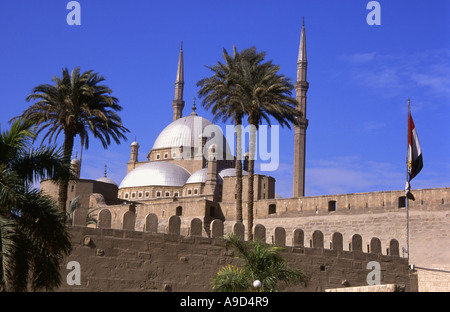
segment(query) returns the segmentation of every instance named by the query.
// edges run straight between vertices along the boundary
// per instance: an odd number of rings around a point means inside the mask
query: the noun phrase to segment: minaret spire
[[[306,44],[305,25],[305,17],[303,17],[303,21],[302,30],[300,37],[300,47],[298,50],[298,57],[297,64],[302,63],[307,63],[306,56]],[[299,81],[299,79],[296,80]],[[305,73],[306,75],[306,70]]]
[[[306,130],[308,126],[308,120],[306,117],[306,94],[310,85],[307,81],[307,68],[306,45],[306,39],[304,21],[304,16],[302,25],[299,50],[297,64],[297,80],[295,85],[297,105],[297,109],[302,113],[302,117],[299,118],[299,124],[294,127],[294,161],[293,184],[293,197],[303,197],[305,194],[305,170]]]
[[[179,58],[176,78],[175,85],[175,96],[172,104],[173,108],[173,121],[174,121],[182,117],[182,111],[184,107],[183,95],[184,83],[184,74],[183,51],[183,42],[181,42],[181,46],[179,54]]]

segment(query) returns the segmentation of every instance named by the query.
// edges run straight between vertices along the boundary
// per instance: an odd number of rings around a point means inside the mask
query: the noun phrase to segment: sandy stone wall
[[[166,233],[155,232],[158,220],[154,216],[148,220],[147,232],[109,228],[111,217],[107,211],[100,214],[103,220],[99,225],[105,228],[90,228],[82,226],[74,226],[70,228],[73,244],[73,252],[63,261],[61,269],[63,281],[60,291],[210,291],[210,282],[220,268],[226,264],[242,265],[242,260],[237,258],[233,249],[226,246],[223,236],[225,232],[223,224],[219,219],[211,223],[210,237],[201,236],[203,225],[200,219],[192,219],[188,236],[180,235],[181,218],[174,216],[169,219]],[[298,237],[294,246],[287,246],[283,255],[291,265],[304,270],[311,278],[307,287],[298,286],[287,289],[293,291],[324,291],[329,288],[336,288],[348,286],[367,286],[367,275],[374,270],[367,265],[373,260],[380,264],[380,283],[385,284],[395,284],[402,285],[406,291],[417,291],[417,276],[411,273],[406,259],[394,254],[399,252],[394,243],[390,256],[383,253],[376,239],[372,240],[371,253],[361,251],[362,246],[355,243],[353,251],[346,251],[336,242],[331,250],[324,248],[324,236],[317,231],[313,242],[314,248],[305,247]],[[81,268],[80,285],[69,285],[63,278],[73,272],[65,266],[72,261],[76,261]],[[275,238],[277,244],[284,245],[286,241],[286,232],[278,228]],[[257,238],[266,230],[261,224],[256,235]],[[243,225],[234,227],[236,233],[243,233]],[[123,223],[128,226],[129,213]],[[79,222],[80,216],[74,219]]]

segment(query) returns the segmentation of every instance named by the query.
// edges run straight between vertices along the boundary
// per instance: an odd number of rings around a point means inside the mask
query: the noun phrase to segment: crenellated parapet
[[[311,235],[307,236],[302,228],[294,228],[289,236],[284,227],[278,226],[272,229],[270,233],[263,224],[256,224],[253,229],[254,239],[267,243],[272,243],[278,246],[300,248],[314,248],[327,249],[339,251],[372,253],[389,256],[399,257],[399,243],[397,239],[391,239],[385,243],[386,248],[384,254],[381,239],[372,236],[365,247],[361,234],[356,234],[352,235],[348,244],[344,243],[344,236],[339,232],[332,233],[329,237],[325,237],[324,233],[319,230],[314,230]],[[174,215],[169,217],[164,225],[165,230],[164,234],[181,235],[181,229],[182,223],[189,223],[187,234],[186,236],[198,237],[221,238],[232,233],[244,240],[245,240],[245,225],[236,221],[228,231],[225,230],[224,222],[219,219],[215,219],[207,225],[209,229],[205,229],[205,223],[199,218],[193,218],[182,221],[180,216]],[[160,233],[160,222],[156,214],[150,213],[145,218],[143,230],[138,232]],[[131,230],[135,231],[136,217],[135,212],[130,210],[124,213],[122,217],[122,228],[119,230]],[[112,216],[109,209],[105,208],[98,213],[98,219],[97,228],[104,229],[110,229]],[[86,210],[76,210],[74,217],[74,225],[79,226],[85,226],[85,218]]]
[[[74,225],[69,228],[73,248],[72,253],[63,260],[61,270],[62,274],[67,274],[67,263],[79,262],[81,280],[79,284],[61,285],[60,291],[192,291],[199,292],[211,291],[211,281],[222,267],[228,265],[243,266],[244,262],[233,248],[227,245],[225,236],[232,233],[244,240],[246,236],[244,223],[225,224],[220,219],[204,220],[173,215],[167,219],[159,218],[153,213],[146,214],[143,230],[136,230],[136,211],[130,210],[121,214],[123,227],[119,228],[111,228],[112,211],[104,207],[98,214],[98,222],[96,228],[85,225],[86,210],[75,210]],[[344,242],[344,236],[338,232],[330,234],[318,230],[306,232],[299,228],[287,231],[285,227],[277,226],[268,230],[263,224],[256,224],[253,229],[254,239],[284,247],[282,255],[289,264],[304,271],[311,278],[307,286],[295,285],[288,291],[323,291],[336,288],[373,285],[373,283],[398,285],[407,292],[417,290],[417,279],[409,268],[407,259],[399,256],[398,240],[392,239],[387,242],[388,246],[384,255],[381,240],[375,237],[370,239],[369,249],[365,250],[362,235],[353,234],[348,245]]]

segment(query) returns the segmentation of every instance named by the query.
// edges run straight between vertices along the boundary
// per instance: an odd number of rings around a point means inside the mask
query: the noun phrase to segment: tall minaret
[[[307,74],[306,40],[305,34],[304,19],[301,32],[300,43],[297,65],[297,80],[295,84],[296,95],[296,99],[298,103],[297,109],[302,112],[302,117],[299,118],[299,125],[293,128],[295,132],[294,135],[294,161],[293,184],[293,197],[303,197],[305,194],[305,161],[306,139],[306,131],[308,124],[308,119],[306,119],[306,95],[309,85],[306,78]]]
[[[178,67],[177,71],[177,75],[175,83],[175,96],[172,104],[173,108],[173,121],[174,121],[182,117],[182,111],[184,107],[185,102],[183,100],[184,77],[183,54],[183,45],[181,42],[181,47],[179,55]]]

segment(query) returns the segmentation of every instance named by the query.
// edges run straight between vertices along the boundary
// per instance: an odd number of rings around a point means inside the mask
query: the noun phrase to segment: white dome
[[[193,183],[199,183],[199,182],[203,183],[206,181],[207,173],[207,168],[202,168],[204,169],[201,169],[192,174],[186,182],[186,184]]]
[[[208,168],[205,168],[201,169],[192,174],[186,182],[186,184],[193,183],[205,183],[206,181],[207,176]],[[220,183],[222,183],[222,179],[220,175],[218,175],[219,184]]]
[[[224,169],[219,172],[219,176],[223,179],[225,177],[232,176],[236,176],[236,169],[234,168],[228,168]],[[244,170],[242,170],[242,175],[248,175],[248,172]]]
[[[163,161],[159,161],[155,162],[150,162],[139,166],[128,173],[122,181],[119,188],[148,186],[175,186],[180,187],[184,185],[190,176],[190,172],[178,165]]]
[[[225,146],[229,160],[233,160],[234,158],[231,153],[227,142],[220,128],[204,118],[194,115],[189,115],[189,116],[177,119],[168,125],[159,135],[155,141],[152,149],[186,147],[198,147],[199,143],[199,139],[202,135],[206,136],[206,147],[209,147],[212,143],[217,145],[216,151],[222,151],[224,146]]]

